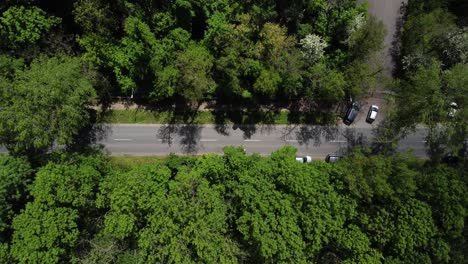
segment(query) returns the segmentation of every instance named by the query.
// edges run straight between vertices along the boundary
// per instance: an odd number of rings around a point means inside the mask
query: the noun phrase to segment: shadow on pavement
[[[338,127],[334,126],[323,126],[301,125],[288,125],[283,129],[282,134],[282,138],[285,142],[290,139],[296,140],[301,145],[308,145],[313,144],[313,146],[318,146],[322,143],[322,139],[325,139],[325,141],[330,141],[336,139],[338,134]]]
[[[183,110],[179,111],[175,110],[166,125],[160,127],[156,134],[157,138],[161,139],[164,144],[172,145],[175,136],[180,137],[180,142],[179,142],[182,146],[182,151],[187,154],[193,154],[197,152],[199,147],[198,142],[200,141],[202,125],[196,124],[196,118],[198,111],[199,105],[195,106],[182,106]]]

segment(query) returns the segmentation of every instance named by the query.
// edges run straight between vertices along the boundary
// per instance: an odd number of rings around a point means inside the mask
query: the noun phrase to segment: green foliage
[[[7,192],[2,206],[12,212],[1,217],[14,217],[10,236],[3,236],[10,229],[7,221],[2,237],[0,259],[22,263],[39,262],[53,263],[70,261],[87,263],[120,262],[210,262],[302,263],[339,261],[345,263],[410,263],[414,261],[450,263],[462,261],[466,243],[463,236],[467,202],[465,176],[462,169],[431,163],[423,163],[410,154],[391,156],[368,156],[360,152],[354,152],[338,163],[332,164],[316,161],[310,164],[296,163],[296,148],[286,146],[267,157],[246,154],[241,147],[226,147],[223,155],[208,155],[196,157],[179,157],[173,154],[164,160],[158,160],[130,167],[109,167],[106,158],[100,155],[84,155],[62,152],[52,155],[48,164],[38,169],[35,179],[31,187],[24,187],[31,171],[25,160],[0,155],[0,179]],[[19,214],[11,197],[24,199],[23,188],[31,189],[32,199]]]
[[[81,0],[74,5],[75,22],[82,25],[84,33],[78,37],[79,44],[85,49],[84,57],[106,75],[111,74],[120,90],[120,95],[131,96],[151,102],[180,99],[191,102],[207,99],[267,102],[271,100],[289,98],[297,99],[303,97],[307,86],[307,66],[317,60],[302,58],[297,42],[300,37],[320,35],[323,41],[318,44],[317,56],[334,62],[328,64],[331,71],[346,67],[350,60],[343,42],[348,38],[347,30],[352,21],[367,10],[365,6],[358,6],[351,0],[330,3],[323,1],[308,3],[297,1],[288,5],[283,1],[268,1],[237,3],[230,0],[201,2],[181,1],[159,3],[123,1],[118,4],[108,4],[98,0]],[[355,34],[353,47],[361,47],[373,51],[377,48],[382,32],[378,30],[373,24]],[[333,104],[344,100],[344,95],[339,92],[332,95],[327,91],[323,97],[334,97],[327,102]],[[313,47],[309,44],[305,53],[311,54]],[[358,83],[354,88],[360,94],[361,88]],[[119,19],[123,27],[118,27]]]
[[[268,97],[273,97],[273,95],[277,92],[279,83],[281,80],[280,75],[275,72],[273,72],[265,69],[260,72],[260,74],[255,82],[253,86],[253,91],[258,94]]]
[[[226,213],[227,207],[216,188],[210,187],[208,180],[183,172],[179,172],[174,182],[168,183],[166,195],[156,195],[152,197],[150,205],[152,211],[148,218],[148,225],[140,233],[138,244],[141,249],[143,259],[147,262],[158,262],[162,261],[175,262],[183,262],[187,260],[194,262],[204,261],[212,263],[237,263],[236,256],[239,252],[238,246],[230,239],[226,237],[227,233]]]
[[[339,102],[343,98],[345,94],[346,83],[344,77],[342,73],[334,70],[327,69],[325,64],[319,63],[309,68],[308,74],[308,80],[310,83],[310,90],[305,93],[309,96],[307,97],[313,98],[325,104],[331,104]]]
[[[428,12],[423,12],[417,13],[409,17],[405,22],[403,28],[403,36],[402,41],[404,54],[416,54],[420,53],[425,54],[434,50],[434,46],[438,41],[442,39],[445,33],[453,30],[456,26],[454,22],[455,18],[452,14],[445,9],[441,8],[437,8]]]
[[[31,45],[37,42],[43,35],[61,22],[61,19],[53,16],[47,16],[46,12],[39,8],[35,7],[27,8],[23,6],[13,6],[4,12],[0,18],[0,37],[2,40],[2,45],[6,45],[11,48],[18,49],[26,45]]]
[[[22,59],[18,59],[5,55],[0,55],[0,76],[7,79],[12,79],[14,78],[16,73],[22,70],[24,66],[24,62]]]
[[[415,72],[408,76],[408,80],[399,87],[397,101],[400,113],[399,120],[401,126],[414,126],[419,123],[427,124],[429,127],[433,127],[439,122],[446,112],[445,102],[441,90],[440,64],[434,60],[429,66],[420,66]]]
[[[466,104],[467,98],[467,77],[468,70],[463,62],[466,58],[466,44],[467,36],[463,21],[464,17],[458,8],[464,9],[462,3],[455,1],[429,1],[411,0],[408,6],[407,17],[403,26],[401,67],[402,79],[396,90],[398,110],[392,123],[393,126],[406,132],[408,128],[413,128],[418,124],[427,125],[430,129],[426,140],[431,161],[439,162],[447,153],[464,160],[462,148],[468,132]],[[458,106],[452,109],[453,102]]]
[[[14,216],[24,204],[27,192],[27,187],[30,181],[32,170],[29,163],[25,159],[12,157],[7,155],[0,155],[0,230],[0,243],[9,238],[8,237],[7,232],[10,228],[11,222]]]
[[[96,184],[99,180],[101,176],[99,172],[96,169],[89,165],[74,165],[48,164],[37,172],[35,181],[31,189],[31,193],[34,197],[36,201],[51,206],[60,206],[76,208],[82,208],[93,207],[94,197],[97,190]]]
[[[53,58],[40,58],[33,61],[28,69],[17,73],[16,78],[10,82],[2,82],[0,87],[3,97],[0,103],[1,110],[0,115],[0,141],[13,153],[31,155],[52,146],[55,140],[58,144],[69,144],[82,127],[86,126],[89,118],[85,107],[90,104],[95,95],[95,91],[89,82],[81,73],[81,67],[79,58],[55,57]]]
[[[431,209],[426,203],[412,199],[411,199],[399,208],[398,208],[396,213],[395,230],[393,230],[393,235],[394,251],[400,256],[404,256],[418,248],[421,249],[425,249],[428,245],[430,239],[436,234],[436,228],[432,220]]]
[[[354,32],[352,32],[346,41],[349,47],[352,56],[365,59],[369,57],[373,53],[382,49],[384,44],[384,38],[387,33],[383,22],[379,20],[373,16],[369,16],[365,21],[362,26],[358,27]]]
[[[77,223],[78,215],[75,209],[61,207],[49,208],[39,203],[34,202],[27,205],[25,210],[13,220],[13,224],[14,232],[11,247],[11,255],[13,259],[20,263],[57,263],[68,258],[70,250],[74,247],[78,239],[79,232]]]
[[[421,194],[428,202],[432,207],[433,217],[440,227],[442,234],[452,240],[459,239],[464,227],[464,219],[468,213],[466,205],[468,204],[467,189],[466,181],[461,176],[455,169],[443,166],[440,166],[435,168],[430,167],[426,169],[419,180],[422,183]]]
[[[135,237],[137,228],[142,226],[142,213],[151,207],[151,197],[154,195],[164,195],[163,190],[158,188],[160,184],[165,183],[168,179],[170,175],[170,171],[166,168],[157,169],[150,166],[141,166],[126,173],[119,173],[111,177],[105,179],[100,186],[101,191],[97,201],[97,206],[101,208],[108,208],[109,210],[104,220],[105,226],[104,232],[118,238]]]
[[[207,50],[199,45],[193,44],[188,46],[186,50],[178,53],[176,58],[175,65],[178,71],[177,80],[177,89],[178,94],[188,101],[196,102],[201,100],[206,93],[214,90],[214,84],[210,74],[213,63],[213,59]]]
[[[109,5],[104,3],[103,1],[89,0],[79,0],[74,3],[73,16],[74,14],[74,22],[82,28],[84,32],[89,33],[94,32],[104,36],[108,36],[112,34],[115,29],[117,25],[117,19],[110,9]]]

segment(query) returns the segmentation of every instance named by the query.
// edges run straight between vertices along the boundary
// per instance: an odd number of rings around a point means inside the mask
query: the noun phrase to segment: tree
[[[455,19],[454,15],[443,8],[436,8],[428,11],[416,10],[412,10],[403,26],[402,41],[402,54],[408,58],[410,58],[415,54],[420,54],[423,58],[428,57],[430,58],[435,56],[436,46],[439,40],[444,39],[446,32],[453,32],[456,28]],[[413,68],[418,68],[417,60],[413,60],[409,59],[409,65],[417,63],[411,67]]]
[[[13,259],[21,263],[57,263],[69,259],[71,251],[74,247],[78,239],[79,234],[77,222],[78,218],[77,211],[69,208],[57,207],[48,208],[45,205],[35,202],[28,204],[23,212],[14,219],[13,224],[14,230],[10,253]]]
[[[280,55],[289,49],[294,47],[295,41],[293,37],[287,35],[287,29],[277,24],[269,23],[265,23],[262,29],[259,33],[259,42],[257,42],[258,49],[264,57],[263,59],[266,61],[273,61],[277,59]]]
[[[468,27],[461,28],[463,29],[458,29],[453,32],[446,34],[445,38],[441,41],[439,45],[442,50],[442,56],[443,60],[447,66],[450,66],[459,63],[464,64],[468,63]]]
[[[2,78],[7,78],[5,79],[10,80],[14,78],[16,73],[22,70],[24,66],[24,61],[21,59],[16,59],[16,58],[5,55],[0,55],[0,76],[2,76]]]
[[[13,218],[24,205],[26,201],[27,189],[30,182],[30,178],[32,171],[30,164],[24,158],[16,158],[6,155],[0,155],[0,243],[6,242],[9,238],[11,232],[10,227]]]
[[[193,102],[203,99],[203,96],[213,91],[215,87],[211,75],[211,69],[213,65],[213,59],[209,52],[203,46],[192,43],[194,44],[189,45],[185,51],[178,52],[175,63],[175,67],[179,70],[176,92],[187,100]]]
[[[73,11],[74,21],[82,28],[84,32],[89,33],[95,32],[102,36],[110,36],[114,33],[117,26],[118,18],[117,14],[113,13],[110,8],[109,4],[106,4],[99,0],[81,0],[74,3],[74,7]]]
[[[399,123],[400,127],[413,127],[420,122],[434,128],[437,123],[441,121],[446,112],[444,97],[441,92],[441,89],[440,64],[434,60],[429,66],[420,66],[416,71],[411,73],[408,77],[408,80],[402,83],[398,88],[398,95],[397,100],[399,116]]]
[[[349,47],[351,55],[355,58],[360,59],[366,59],[375,52],[381,50],[384,45],[384,38],[387,32],[384,25],[382,21],[377,20],[374,16],[369,16],[362,25],[349,32],[349,36],[346,41]]]
[[[444,91],[448,98],[453,101],[458,102],[461,106],[463,103],[468,101],[468,64],[457,64],[445,71],[442,77],[445,84]]]
[[[302,49],[302,53],[305,58],[312,63],[316,62],[321,59],[324,55],[325,49],[328,45],[320,36],[313,34],[308,34],[305,38],[301,39],[299,43],[301,45]]]
[[[253,86],[253,90],[256,94],[268,97],[268,98],[272,98],[276,93],[278,89],[278,87],[281,81],[279,74],[271,70],[263,69],[260,73]]]
[[[305,95],[313,99],[322,104],[333,104],[343,100],[345,95],[346,82],[342,73],[335,70],[329,70],[324,63],[318,63],[308,68],[307,79],[309,84],[310,90],[305,91]]]
[[[89,118],[87,108],[95,95],[95,91],[87,79],[82,76],[80,58],[58,57],[51,58],[40,58],[33,61],[28,69],[18,73],[15,79],[11,82],[2,83],[0,89],[4,96],[0,104],[1,109],[0,116],[0,142],[8,148],[10,152],[16,154],[33,155],[50,147],[55,143],[60,144],[69,144],[81,128],[87,125]]]
[[[141,231],[138,243],[144,260],[148,262],[159,262],[163,261],[174,262],[181,262],[186,261],[195,262],[204,261],[208,262],[237,263],[240,252],[238,246],[229,236],[227,222],[227,207],[222,198],[220,193],[216,188],[210,187],[209,182],[195,174],[181,170],[177,175],[174,181],[167,186],[168,190],[164,195],[153,196],[151,200],[151,213],[148,217],[148,225]]]
[[[427,167],[419,177],[418,181],[421,185],[418,191],[427,202],[431,205],[435,222],[440,227],[440,231],[448,238],[451,240],[455,240],[461,238],[464,226],[464,219],[468,213],[468,212],[465,206],[468,202],[468,198],[465,194],[467,190],[467,186],[463,184],[463,180],[457,170],[443,165]]]
[[[0,20],[0,36],[3,41],[1,42],[6,44],[8,48],[18,49],[27,45],[35,44],[42,36],[45,33],[61,22],[61,19],[53,16],[48,17],[44,11],[36,7],[27,8],[23,6],[12,6],[1,15]]]
[[[38,171],[33,185],[31,189],[31,193],[34,197],[36,202],[42,203],[52,207],[58,207],[60,206],[81,209],[93,208],[97,189],[97,185],[102,175],[92,166],[84,164],[73,165],[57,164],[49,163]]]
[[[109,235],[118,239],[133,238],[137,237],[140,229],[145,226],[147,220],[144,216],[151,212],[152,202],[152,197],[157,195],[159,196],[164,195],[164,189],[159,185],[167,183],[171,174],[167,167],[156,168],[149,166],[142,166],[125,173],[117,173],[112,177],[105,178],[100,185],[100,192],[97,199],[97,207],[102,208],[107,210],[104,220],[104,235]]]

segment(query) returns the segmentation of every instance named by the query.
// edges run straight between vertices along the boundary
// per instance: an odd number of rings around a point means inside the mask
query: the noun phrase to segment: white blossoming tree
[[[311,61],[312,62],[316,62],[321,59],[324,55],[324,50],[328,45],[325,40],[324,40],[318,35],[312,34],[308,34],[305,38],[301,39],[299,43],[301,46],[301,51],[304,57]]]

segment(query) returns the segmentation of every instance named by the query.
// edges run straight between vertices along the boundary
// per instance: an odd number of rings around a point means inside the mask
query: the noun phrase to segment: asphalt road
[[[398,36],[399,32],[397,30],[402,16],[401,9],[407,4],[408,0],[360,0],[360,2],[367,2],[369,6],[369,13],[381,20],[385,26],[387,33],[385,37],[384,42],[385,46],[382,52],[382,58],[384,63],[386,67],[386,71],[390,76],[395,63],[392,58],[392,49],[398,48]]]
[[[187,154],[222,153],[223,147],[228,145],[243,146],[248,153],[258,153],[265,156],[286,145],[295,146],[298,150],[298,155],[309,155],[316,159],[322,159],[328,154],[343,154],[349,146],[358,145],[365,145],[371,143],[373,136],[372,126],[362,128],[310,126],[284,126],[250,125],[233,129],[232,125],[226,126],[204,125],[108,125],[105,130],[107,135],[100,141],[111,155],[166,155],[170,153]],[[424,143],[425,129],[421,128],[400,142],[400,150],[412,149],[416,155],[423,157],[426,153]]]
[[[297,148],[299,156],[308,155],[315,159],[322,159],[328,154],[344,154],[349,147],[359,145],[370,145],[373,138],[373,128],[370,124],[366,127],[350,127],[342,126],[334,127],[299,125],[247,125],[233,129],[232,125],[223,126],[207,125],[104,125],[100,136],[102,137],[97,144],[102,144],[111,155],[133,155],[137,156],[156,155],[166,155],[170,153],[183,154],[198,154],[215,153],[222,154],[224,147],[231,145],[244,147],[247,153],[258,153],[262,155],[268,155],[272,152],[286,145],[291,145]],[[424,144],[424,138],[427,132],[425,128],[420,128],[399,142],[399,150],[404,151],[410,149],[419,157],[426,157],[426,148]],[[6,153],[5,148],[0,148],[0,153]]]

